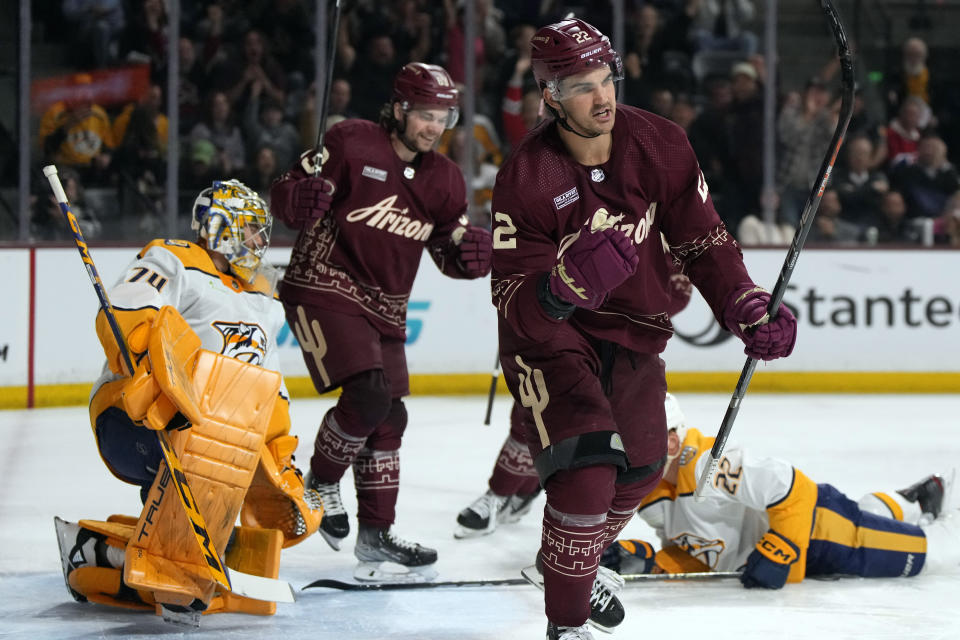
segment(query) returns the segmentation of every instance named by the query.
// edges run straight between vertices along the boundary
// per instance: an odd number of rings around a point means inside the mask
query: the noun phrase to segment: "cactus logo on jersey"
[[[262,365],[265,357],[267,340],[265,332],[260,325],[240,322],[214,322],[213,326],[220,332],[224,339],[223,346],[221,350],[222,354],[250,364]]]

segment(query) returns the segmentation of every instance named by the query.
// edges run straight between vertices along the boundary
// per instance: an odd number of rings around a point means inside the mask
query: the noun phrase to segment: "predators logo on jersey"
[[[721,539],[707,539],[695,534],[685,532],[673,538],[672,540],[674,544],[685,551],[691,556],[695,558],[712,569],[716,569],[719,557],[725,548],[725,542]]]
[[[241,322],[214,322],[213,326],[223,335],[223,346],[221,350],[222,354],[250,364],[261,365],[265,359],[267,339],[266,334],[260,325]]]

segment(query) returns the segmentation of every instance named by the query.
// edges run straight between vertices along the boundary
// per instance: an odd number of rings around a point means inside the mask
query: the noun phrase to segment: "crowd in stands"
[[[179,55],[180,188],[194,192],[218,177],[237,177],[265,195],[273,179],[315,141],[314,3],[306,0],[181,0],[179,43],[169,43],[164,0],[59,0],[61,18],[77,52],[72,97],[51,106],[39,122],[37,145],[41,162],[55,161],[75,184],[76,202],[92,235],[108,235],[93,209],[83,207],[83,187],[116,187],[125,216],[136,216],[144,233],[155,231],[163,206],[168,121],[165,115],[166,54],[172,46]],[[745,244],[789,243],[838,119],[837,68],[829,62],[800,88],[777,91],[776,193],[763,193],[763,104],[766,64],[758,43],[757,0],[627,0],[620,100],[672,120],[685,129],[699,159],[716,206],[730,231]],[[888,243],[960,245],[960,176],[949,158],[957,156],[957,106],[927,66],[928,50],[923,40],[912,36],[903,43],[898,61],[885,75],[880,105],[870,105],[859,91],[848,136],[811,233],[810,242],[839,245]],[[465,0],[475,2],[475,83],[460,94],[474,101],[476,116],[472,133],[460,127],[446,133],[438,150],[460,160],[474,139],[472,219],[489,225],[490,196],[498,165],[541,116],[540,94],[530,70],[529,40],[536,28],[571,12],[588,17],[605,33],[613,31],[608,1],[580,0],[572,3]],[[327,126],[353,116],[375,120],[390,95],[393,76],[407,61],[420,60],[444,65],[462,88],[464,80],[464,0],[358,0],[346,3],[340,25]],[[88,71],[133,63],[149,64],[151,85],[137,103],[97,106],[87,93]],[[52,220],[47,195],[37,195],[31,235],[38,240],[63,236]],[[761,224],[764,209],[777,211],[777,225]]]

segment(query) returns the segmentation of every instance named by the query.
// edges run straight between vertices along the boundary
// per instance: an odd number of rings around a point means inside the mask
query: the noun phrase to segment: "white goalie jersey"
[[[763,534],[770,528],[806,548],[816,493],[813,485],[814,503],[809,505],[811,481],[789,464],[777,459],[751,457],[743,448],[728,448],[720,459],[718,470],[700,503],[693,496],[697,480],[710,456],[701,455],[710,450],[715,440],[692,428],[687,431],[677,460],[678,470],[676,486],[664,480],[644,499],[638,510],[639,516],[655,530],[663,547],[677,546],[714,571],[735,571],[741,568]]]
[[[108,295],[121,326],[132,327],[151,318],[162,306],[169,305],[177,309],[201,340],[204,349],[279,372],[280,368],[277,339],[286,322],[282,305],[274,296],[272,284],[259,275],[251,284],[217,270],[205,249],[188,241],[157,239],[149,243],[127,267]],[[93,387],[91,398],[102,385],[118,378],[105,364],[102,374]],[[279,393],[284,399],[289,397],[283,383]]]

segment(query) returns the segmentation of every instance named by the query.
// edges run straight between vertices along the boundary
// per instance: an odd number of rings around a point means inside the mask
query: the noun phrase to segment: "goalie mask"
[[[227,260],[234,275],[248,282],[252,282],[260,269],[262,258],[268,248],[273,220],[266,203],[255,191],[236,180],[214,181],[213,186],[202,190],[193,204],[192,228],[197,231],[202,245],[223,255]]]
[[[407,112],[416,107],[422,107],[447,110],[445,129],[453,129],[459,118],[459,93],[451,77],[442,66],[418,62],[412,62],[405,65],[396,76],[393,89],[393,102],[399,102],[403,111]]]

